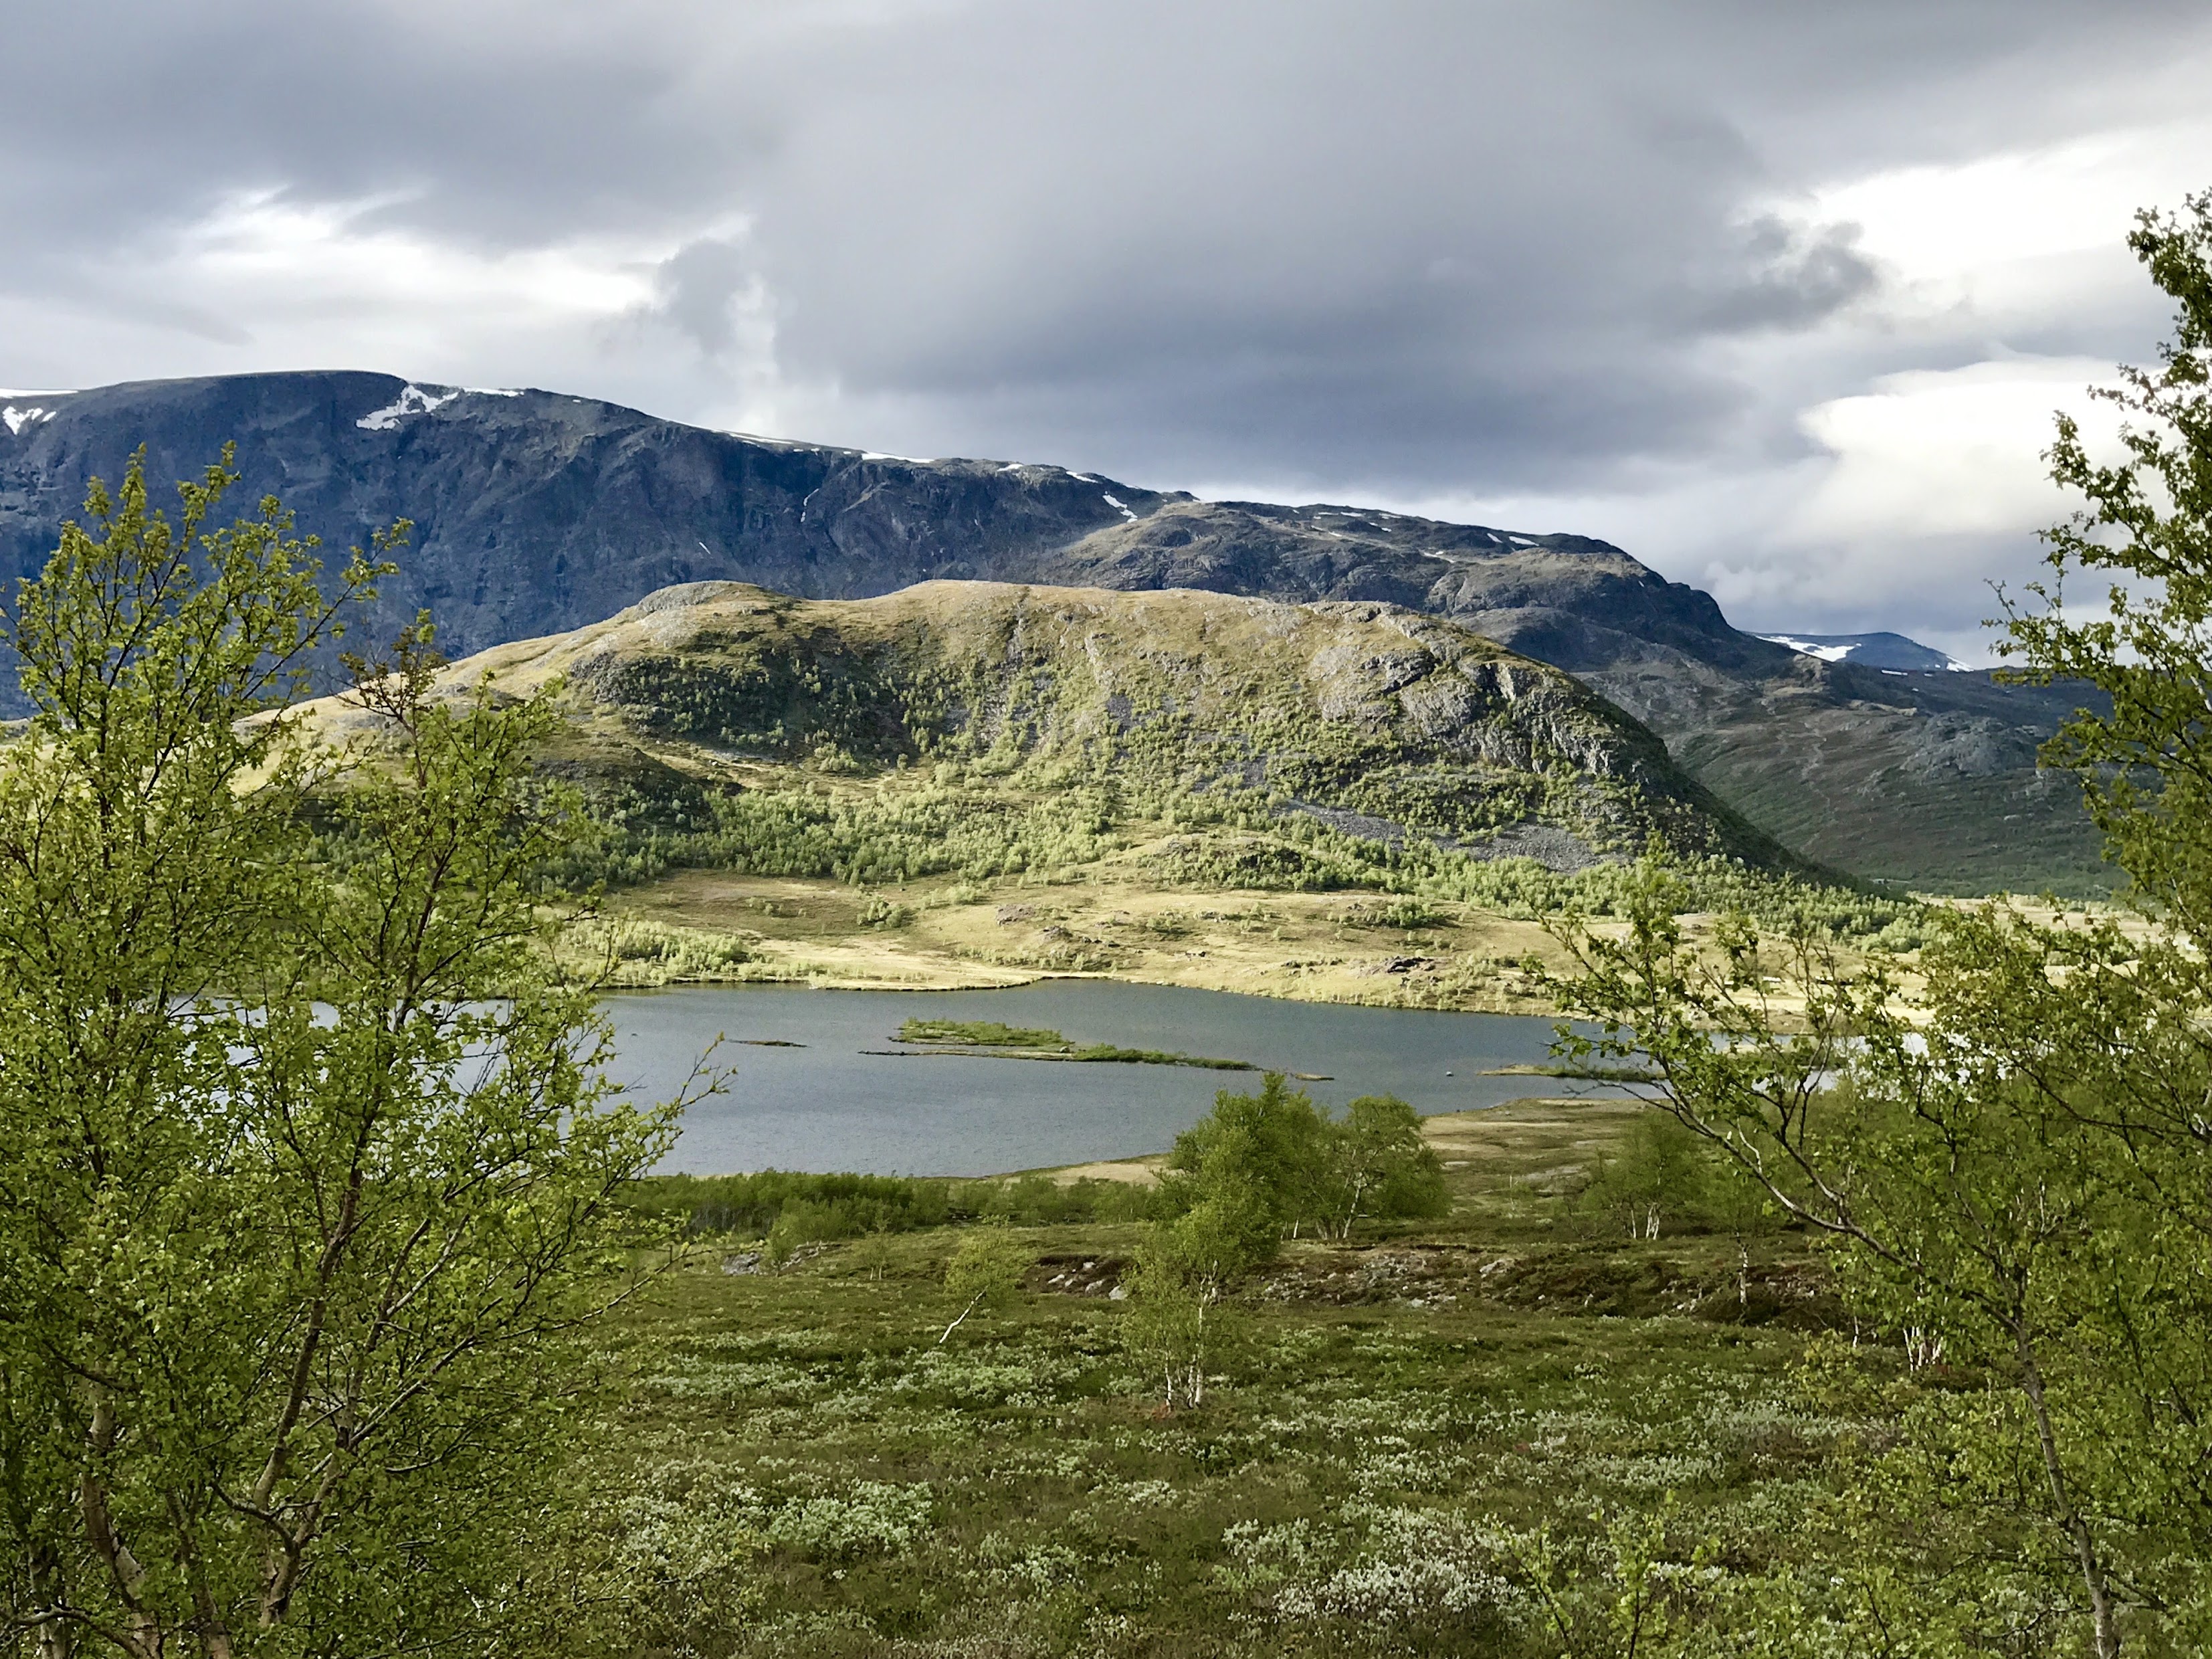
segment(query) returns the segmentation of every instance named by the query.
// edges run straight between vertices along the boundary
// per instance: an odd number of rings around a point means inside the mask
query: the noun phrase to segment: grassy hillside
[[[1966,895],[2011,890],[2103,897],[2118,884],[2071,775],[2039,769],[2038,748],[2080,704],[2096,701],[2088,687],[1997,685],[1984,673],[1896,673],[1798,657],[1787,671],[1753,683],[1679,660],[1613,666],[1589,676],[1600,688],[1664,733],[1675,760],[1748,818],[1805,855],[1898,890]]]
[[[900,985],[988,984],[1048,971],[1099,972],[1310,997],[1455,1006],[1512,1006],[1517,961],[1545,941],[1531,921],[1571,902],[1602,911],[1631,858],[1656,838],[1700,870],[1710,902],[1772,902],[1800,866],[1679,769],[1651,734],[1577,682],[1457,625],[1374,602],[1298,605],[1200,592],[1120,592],[935,581],[874,600],[805,602],[731,583],[669,589],[591,629],[496,648],[446,671],[454,691],[485,677],[512,695],[556,684],[569,723],[544,763],[586,787],[605,830],[570,874],[617,887],[617,919],[597,943],[628,961],[635,982],[714,976]],[[1832,891],[1823,900],[1858,932],[1895,921],[1897,908]],[[326,702],[319,714],[331,735],[369,735],[370,715]]]
[[[1098,815],[1217,817],[1206,797],[1389,842],[1494,852],[1521,836],[1540,861],[1565,868],[1638,848],[1656,833],[1678,849],[1781,866],[1788,856],[1689,781],[1646,731],[1565,675],[1516,656],[1466,629],[1379,604],[1287,605],[1199,592],[1127,592],[933,581],[878,600],[807,603],[729,583],[667,590],[596,629],[489,653],[472,662],[520,687],[564,674],[579,714],[597,734],[685,744],[691,769],[752,759],[833,776],[890,776],[927,767],[933,782],[1060,801],[1080,791]],[[1251,847],[1243,856],[1281,863],[1285,885],[1297,885],[1297,858]]]
[[[732,583],[672,588],[592,629],[490,650],[448,671],[456,687],[487,673],[515,693],[562,678],[575,724],[571,769],[627,783],[655,805],[676,802],[686,781],[758,802],[728,820],[729,834],[774,836],[763,814],[789,818],[795,844],[810,827],[850,831],[838,874],[885,879],[950,866],[975,875],[1096,855],[1115,842],[1115,826],[1139,817],[1200,830],[1231,823],[1254,834],[1171,839],[1150,851],[1163,872],[1239,865],[1261,886],[1328,885],[1328,851],[1311,830],[1397,848],[1410,858],[1456,850],[1476,859],[1524,855],[1559,871],[1635,853],[1656,836],[1679,852],[1787,868],[1790,856],[1689,781],[1648,732],[1573,680],[1460,627],[1379,604],[1287,605],[1199,592],[1121,592],[938,581],[875,600],[810,603]],[[807,809],[780,796],[839,799],[845,780],[868,780],[878,811]]]

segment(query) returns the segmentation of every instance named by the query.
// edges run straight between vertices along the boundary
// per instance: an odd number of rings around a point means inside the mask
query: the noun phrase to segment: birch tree
[[[1936,912],[1911,987],[1880,963],[1847,961],[1813,918],[1764,939],[1741,917],[1694,939],[1677,921],[1686,900],[1662,870],[1650,869],[1620,931],[1560,928],[1582,970],[1558,989],[1601,1030],[1564,1048],[1651,1063],[1655,1103],[1723,1152],[1788,1215],[1833,1242],[1847,1291],[1919,1367],[1942,1363],[1981,1391],[1930,1391],[1907,1425],[1936,1501],[1975,1522],[1985,1571],[2018,1574],[2023,1607],[2064,1594],[2088,1651],[2205,1651],[2212,1642],[2212,191],[2174,216],[2141,215],[2130,246],[2175,307],[2175,331],[2154,369],[2129,369],[2101,393],[2127,416],[2116,459],[2097,459],[2075,422],[2062,417],[2049,459],[2053,478],[2086,504],[2047,537],[2049,574],[2008,611],[2004,650],[2026,679],[2086,683],[2103,701],[2078,713],[2045,750],[2045,763],[2072,769],[2127,885],[2127,914],[2039,920],[2007,904]]]
[[[221,465],[182,487],[175,520],[152,508],[137,459],[112,496],[98,484],[40,578],[24,585],[3,626],[34,715],[0,754],[0,1537],[9,1626],[41,1655],[368,1655],[518,1638],[527,1623],[531,1539],[550,1512],[567,1419],[567,1345],[629,1282],[618,1191],[669,1145],[675,1109],[628,1101],[601,1074],[608,1035],[587,988],[560,982],[542,949],[541,872],[577,828],[571,804],[533,781],[529,752],[554,718],[544,702],[434,696],[427,622],[386,663],[362,665],[354,703],[374,752],[344,758],[314,745],[285,709],[382,568],[396,532],[331,577],[274,500],[225,528],[214,517],[235,476]]]

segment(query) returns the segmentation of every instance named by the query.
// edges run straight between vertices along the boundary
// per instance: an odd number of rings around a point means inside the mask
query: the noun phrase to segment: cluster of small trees
[[[1617,1151],[1594,1161],[1587,1182],[1575,1198],[1583,1222],[1602,1234],[1653,1241],[1666,1233],[1722,1232],[1742,1237],[1772,1230],[1781,1218],[1778,1208],[1707,1141],[1665,1115],[1641,1116],[1630,1127]]]
[[[1273,1258],[1288,1237],[1347,1239],[1360,1220],[1433,1218],[1450,1209],[1442,1170],[1411,1106],[1393,1096],[1360,1097],[1334,1118],[1279,1074],[1269,1073],[1256,1093],[1218,1092],[1213,1112],[1177,1139],[1158,1189],[1115,1188],[1115,1219],[1150,1215],[1132,1269],[1122,1280],[1132,1304],[1123,1334],[1132,1351],[1158,1373],[1164,1406],[1171,1410],[1203,1402],[1207,1357],[1217,1348],[1222,1297],[1237,1279]],[[1011,1219],[1069,1218],[1057,1210],[1032,1212],[1020,1202],[1025,1187],[1049,1183],[1030,1181],[994,1184],[978,1213],[985,1223],[964,1233],[945,1271],[954,1315],[940,1342],[981,1310],[1002,1305],[1014,1296],[1030,1259],[1002,1223]],[[1086,1204],[1085,1216],[1104,1214],[1096,1200],[1060,1188],[1060,1204]]]
[[[1435,1217],[1450,1207],[1440,1164],[1420,1135],[1419,1117],[1407,1103],[1389,1096],[1353,1100],[1341,1119],[1333,1119],[1273,1073],[1255,1094],[1218,1093],[1213,1113],[1177,1139],[1132,1277],[1132,1344],[1159,1370],[1164,1403],[1170,1408],[1201,1403],[1212,1314],[1231,1280],[1274,1256],[1285,1237],[1309,1230],[1317,1237],[1345,1239],[1361,1218]]]
[[[1095,862],[1127,844],[1130,824],[1158,811],[1196,833],[1178,836],[1150,865],[1154,878],[1170,884],[1222,890],[1302,890],[1378,888],[1405,894],[1402,927],[1432,925],[1434,900],[1468,903],[1523,919],[1542,918],[1574,905],[1592,915],[1620,915],[1632,885],[1619,864],[1556,872],[1529,859],[1486,860],[1419,840],[1396,844],[1354,836],[1303,815],[1281,816],[1262,792],[1230,789],[1187,799],[1206,809],[1166,807],[1144,793],[1079,782],[1042,798],[1010,782],[942,783],[920,769],[897,775],[870,795],[817,793],[811,786],[725,793],[667,778],[650,794],[636,786],[599,786],[590,798],[597,833],[568,848],[556,873],[572,887],[645,882],[678,867],[732,869],[759,874],[833,878],[867,886],[956,874],[980,883]],[[1677,866],[1697,910],[1741,909],[1772,927],[1790,915],[1816,915],[1830,931],[1904,950],[1917,945],[1917,904],[1840,887],[1814,886],[1717,855],[1685,859]]]

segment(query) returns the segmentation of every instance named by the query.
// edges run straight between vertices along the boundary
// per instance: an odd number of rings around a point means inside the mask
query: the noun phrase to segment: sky
[[[1348,502],[1613,541],[1671,577],[1710,589],[1740,627],[1806,633],[1893,629],[1982,662],[1996,582],[2034,575],[2037,529],[2068,510],[2042,476],[2051,419],[2123,362],[2152,361],[2169,312],[2124,246],[2134,213],[2212,185],[2212,7],[2047,0],[1854,0],[1850,5],[1382,0],[376,0],[306,8],[285,0],[76,0],[11,18],[0,75],[0,386],[30,389],[263,369],[356,367],[456,386],[532,386],[605,398],[697,424],[908,454],[1045,461],[1208,497]]]

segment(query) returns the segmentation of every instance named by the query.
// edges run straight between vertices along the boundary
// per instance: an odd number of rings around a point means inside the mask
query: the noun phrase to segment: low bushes
[[[905,1231],[979,1219],[996,1219],[1023,1225],[1140,1219],[1149,1212],[1152,1189],[1123,1182],[1088,1179],[1063,1184],[1042,1175],[981,1180],[769,1170],[746,1175],[650,1176],[634,1184],[629,1200],[635,1208],[677,1221],[692,1235],[726,1235],[740,1239],[774,1238],[787,1249],[806,1243],[856,1238],[870,1233]]]

